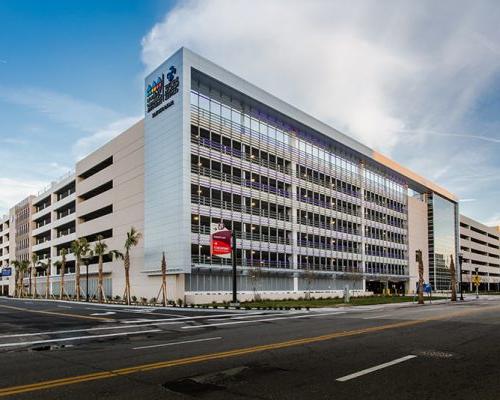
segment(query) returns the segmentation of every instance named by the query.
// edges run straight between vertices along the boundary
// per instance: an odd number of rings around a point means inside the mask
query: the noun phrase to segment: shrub
[[[137,302],[137,297],[136,296],[132,296],[131,299],[133,303]]]
[[[149,303],[153,305],[156,304],[156,299],[157,301],[156,297],[152,297],[149,302],[151,302]]]
[[[179,307],[182,307],[183,305],[183,301],[180,297],[178,300],[177,298],[177,303]]]
[[[121,299],[122,298],[118,295],[117,294],[114,298],[115,301],[120,301]]]

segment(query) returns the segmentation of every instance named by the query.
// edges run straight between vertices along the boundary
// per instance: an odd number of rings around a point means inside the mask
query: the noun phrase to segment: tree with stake
[[[166,271],[167,267],[166,263],[165,252],[163,252],[162,255],[161,267],[162,279],[162,284],[159,292],[157,298],[159,298],[161,292],[162,298],[162,305],[165,307],[167,303],[166,282]]]
[[[419,278],[418,289],[418,304],[424,304],[423,289],[424,280],[423,277],[423,270],[422,251],[417,249],[416,254],[416,260],[418,263]]]
[[[62,301],[65,292],[64,291],[64,283],[65,269],[66,257],[67,253],[68,253],[66,248],[64,248],[60,250],[60,255],[62,256],[61,261],[56,262],[60,268],[60,292],[59,297]]]
[[[38,263],[38,268],[45,273],[46,279],[45,298],[49,300],[50,292],[50,272],[51,262],[50,258],[48,258],[46,263],[44,263],[40,261]]]
[[[130,253],[131,249],[137,245],[139,241],[142,236],[133,226],[127,234],[127,236],[124,245],[125,253],[122,253],[116,250],[112,252],[115,257],[123,260],[124,262],[125,282],[124,299],[126,299],[126,304],[130,305],[131,300],[130,285]]]
[[[24,273],[22,273],[23,267],[22,262],[18,260],[14,260],[13,262],[12,260],[12,266],[14,266],[15,270],[15,296],[21,298],[23,295],[23,283]]]
[[[37,297],[36,279],[37,277],[36,270],[39,259],[35,252],[32,254],[32,258],[31,275],[31,282],[33,287],[30,287],[30,291],[32,295],[33,299]],[[33,288],[33,293],[32,291]]]
[[[106,254],[108,246],[104,241],[103,235],[99,235],[96,242],[94,246],[93,252],[98,258],[98,280],[97,295],[99,303],[101,303],[104,301],[105,297],[103,286],[103,258],[104,254]]]
[[[23,261],[16,261],[12,264],[16,265],[15,263],[17,262],[17,268],[19,271],[19,297],[23,297],[24,295],[24,279],[25,275],[28,271],[30,266],[30,262],[27,260],[21,260]]]
[[[71,248],[72,252],[75,256],[76,261],[75,278],[75,285],[76,297],[77,301],[80,301],[81,290],[80,279],[80,266],[82,261],[82,257],[84,257],[90,250],[90,246],[85,238],[80,238],[82,239],[77,239],[71,243]]]
[[[451,284],[451,301],[457,302],[456,283],[456,271],[454,262],[453,257],[451,254],[450,259],[450,264]]]

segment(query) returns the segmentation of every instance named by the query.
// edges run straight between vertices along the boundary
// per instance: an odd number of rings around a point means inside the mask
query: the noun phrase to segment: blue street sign
[[[426,283],[425,285],[424,283],[424,292],[427,293],[431,293],[432,291],[432,287],[431,285]]]
[[[1,276],[11,276],[12,270],[10,267],[6,267],[8,268],[3,268],[1,272]]]

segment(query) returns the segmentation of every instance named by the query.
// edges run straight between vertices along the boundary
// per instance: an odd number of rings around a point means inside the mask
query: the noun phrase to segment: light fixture
[[[198,166],[202,166],[202,163],[200,162],[199,161]]]
[[[254,206],[257,204],[254,202],[252,202],[251,205]]]
[[[199,220],[199,217],[198,216],[194,216],[194,220],[197,221]]]
[[[252,225],[251,230],[255,230],[255,226],[253,226]]]
[[[202,192],[202,191],[200,188],[197,192],[199,193],[197,194],[201,194]]]

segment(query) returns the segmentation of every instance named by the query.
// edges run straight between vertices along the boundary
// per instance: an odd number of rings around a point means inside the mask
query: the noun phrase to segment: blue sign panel
[[[424,292],[427,293],[431,293],[432,291],[432,286],[429,284],[424,284]]]
[[[1,276],[11,276],[12,272],[12,270],[9,266],[9,268],[3,268],[1,272]]]

